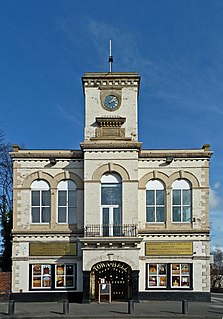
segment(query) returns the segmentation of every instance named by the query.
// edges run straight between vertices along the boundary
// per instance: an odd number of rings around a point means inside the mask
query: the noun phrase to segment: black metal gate
[[[98,300],[98,293],[99,283],[103,282],[110,283],[111,285],[112,296],[112,300],[127,300],[132,298],[132,272],[131,267],[127,264],[122,262],[116,261],[103,261],[96,264],[92,267],[91,274],[91,300]]]

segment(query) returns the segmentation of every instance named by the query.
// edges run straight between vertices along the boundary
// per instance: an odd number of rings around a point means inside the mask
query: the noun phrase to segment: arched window
[[[121,231],[122,217],[121,207],[122,203],[122,186],[121,179],[119,175],[114,173],[115,174],[104,174],[101,179],[101,206],[102,214],[101,218],[102,220],[102,224],[103,236],[120,236]]]
[[[71,180],[63,180],[65,181],[61,181],[58,185],[58,223],[62,223],[75,224],[77,223],[77,187],[75,183]]]
[[[31,222],[34,223],[49,223],[50,221],[51,197],[50,199],[50,188],[47,182],[43,180],[37,180],[32,183],[31,188]]]
[[[146,190],[146,222],[155,223],[161,222],[165,222],[165,201],[164,186],[161,181],[157,180],[152,180],[147,183]]]
[[[183,179],[180,179],[173,182],[172,187],[172,221],[175,222],[183,222],[187,223],[191,222],[191,186],[188,181],[187,181]]]

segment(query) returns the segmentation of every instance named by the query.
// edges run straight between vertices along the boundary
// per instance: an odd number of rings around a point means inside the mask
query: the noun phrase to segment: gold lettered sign
[[[183,241],[185,242],[173,242],[169,241],[171,242],[147,242],[146,245],[146,250],[145,254],[148,256],[159,256],[182,255],[192,255],[193,251],[193,243],[188,241],[189,242]]]
[[[50,242],[46,243],[40,242],[36,242],[34,243],[30,243],[29,246],[29,255],[32,256],[76,256],[77,254],[77,243],[61,242]]]

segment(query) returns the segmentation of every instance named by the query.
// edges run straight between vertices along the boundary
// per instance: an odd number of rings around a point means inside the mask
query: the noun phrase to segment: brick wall
[[[0,272],[0,299],[2,299],[4,295],[5,296],[9,295],[11,290],[11,272]]]

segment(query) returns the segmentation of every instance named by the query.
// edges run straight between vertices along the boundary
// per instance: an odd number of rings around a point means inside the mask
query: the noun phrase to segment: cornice
[[[14,159],[18,158],[20,159],[24,158],[25,159],[35,158],[36,159],[47,159],[51,158],[60,159],[83,159],[83,152],[80,150],[19,150],[15,152],[10,152],[10,156]]]
[[[91,150],[99,149],[97,150],[104,149],[108,149],[119,150],[128,149],[130,150],[135,149],[140,151],[141,149],[142,143],[133,141],[108,141],[104,142],[98,141],[84,141],[86,142],[80,143],[80,145],[82,150],[88,149],[86,150],[93,149]]]
[[[213,152],[211,151],[205,151],[201,149],[202,150],[162,150],[158,151],[154,150],[155,151],[146,150],[142,150],[139,155],[139,159],[148,158],[152,158],[150,159],[157,158],[166,158],[167,156],[169,157],[176,158],[180,159],[178,158],[204,158],[208,159],[212,156]]]
[[[85,73],[83,77],[82,76],[82,81],[83,87],[97,87],[101,89],[108,89],[112,87],[113,89],[117,88],[120,89],[121,87],[130,86],[134,86],[138,87],[140,83],[140,78],[138,74],[139,73],[134,72],[128,73],[112,73],[108,72],[110,73]]]
[[[164,229],[160,230],[148,229],[138,229],[138,234],[142,236],[143,235],[172,235],[183,235],[181,236],[188,235],[209,235],[210,233],[210,229],[172,229]]]

